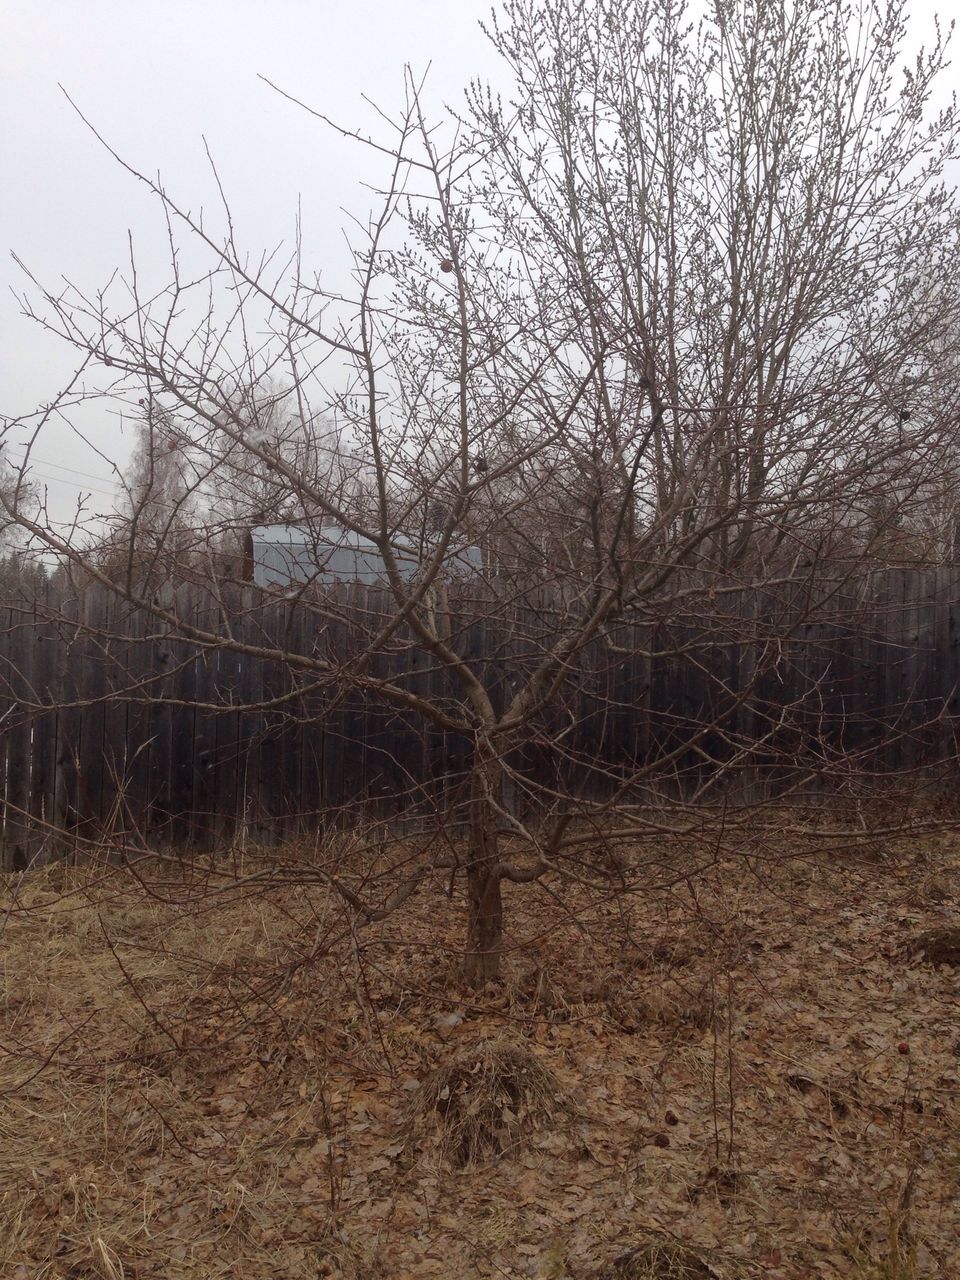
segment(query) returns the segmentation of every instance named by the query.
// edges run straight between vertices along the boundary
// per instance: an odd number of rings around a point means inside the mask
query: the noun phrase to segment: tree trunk
[[[472,987],[499,978],[503,917],[497,828],[500,819],[493,802],[499,801],[502,782],[502,768],[499,759],[478,750],[471,786],[471,818],[467,865],[468,917],[464,977]]]

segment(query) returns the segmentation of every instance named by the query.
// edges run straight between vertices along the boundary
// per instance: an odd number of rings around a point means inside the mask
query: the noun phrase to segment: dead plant
[[[596,1274],[596,1280],[723,1280],[724,1273],[714,1268],[706,1259],[703,1252],[671,1240],[657,1239],[638,1247],[632,1248],[601,1268]]]
[[[934,965],[960,966],[960,927],[947,927],[932,928],[921,934],[909,944],[909,952],[914,956]]]
[[[487,1156],[503,1156],[519,1149],[530,1135],[548,1124],[556,1112],[566,1109],[557,1080],[523,1043],[499,1039],[478,1041],[459,1050],[424,1081],[414,1095],[409,1124],[413,1132],[420,1117],[436,1118],[441,1158],[461,1167],[480,1161]]]

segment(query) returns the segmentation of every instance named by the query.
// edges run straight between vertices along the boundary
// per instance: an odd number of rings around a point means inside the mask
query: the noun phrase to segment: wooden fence
[[[0,603],[0,804],[5,865],[21,866],[70,839],[106,836],[119,844],[154,839],[211,848],[243,833],[262,842],[306,835],[349,809],[378,819],[450,808],[462,792],[472,739],[383,701],[374,691],[310,669],[311,657],[337,666],[355,655],[386,607],[383,592],[352,587],[321,608],[239,589],[226,601],[197,586],[183,586],[167,602],[180,620],[258,651],[241,654],[224,644],[197,643],[99,587]],[[695,787],[733,765],[764,780],[910,770],[955,757],[960,671],[960,568],[883,570],[841,583],[743,589],[691,588],[619,624],[587,648],[527,741],[514,748],[511,804],[535,810],[545,793],[598,794],[641,773],[641,782]],[[488,598],[451,604],[450,639],[501,706],[563,623],[563,606],[553,597],[507,601]],[[456,678],[407,637],[396,636],[370,659],[370,679],[385,678],[449,711],[463,704]],[[271,659],[271,649],[293,656],[294,662]]]

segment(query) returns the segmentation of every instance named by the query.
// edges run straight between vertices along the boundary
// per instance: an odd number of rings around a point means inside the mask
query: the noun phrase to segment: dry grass
[[[728,861],[683,893],[609,901],[561,886],[509,892],[510,952],[504,986],[468,995],[451,979],[462,919],[427,893],[382,926],[354,935],[322,886],[264,888],[252,880],[187,876],[159,864],[128,872],[60,868],[7,884],[0,910],[0,1274],[20,1280],[211,1280],[505,1277],[580,1280],[620,1257],[621,1276],[740,1275],[780,1280],[949,1280],[960,1274],[960,1061],[957,972],[903,959],[910,938],[953,926],[960,904],[960,841],[943,839],[887,853],[872,865],[832,859]],[[916,885],[936,880],[938,893],[917,898]]]
[[[960,967],[960,927],[941,927],[926,931],[909,944],[909,952],[930,964]]]
[[[423,1132],[423,1120],[438,1119],[440,1156],[461,1168],[487,1157],[516,1154],[535,1131],[547,1128],[557,1113],[566,1110],[556,1079],[525,1044],[501,1038],[463,1046],[427,1077],[415,1094],[410,1121],[411,1130]]]
[[[656,1240],[626,1251],[596,1273],[597,1280],[716,1280],[723,1275],[711,1267],[700,1252],[667,1240]]]

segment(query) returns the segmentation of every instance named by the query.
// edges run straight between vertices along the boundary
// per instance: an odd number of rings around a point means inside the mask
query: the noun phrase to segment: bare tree
[[[273,386],[269,381],[252,392],[240,395],[235,416],[245,424],[244,440],[252,440],[284,463],[287,470],[311,488],[326,492],[333,501],[346,506],[362,504],[364,489],[363,469],[342,424],[334,418],[313,416],[303,393],[294,387]],[[252,458],[245,446],[223,438],[209,440],[211,470],[209,484],[211,503],[220,521],[237,529],[265,523],[305,523],[325,517],[323,512],[285,476],[265,468],[259,458]],[[219,447],[225,451],[217,457],[214,452]]]
[[[2,498],[2,514],[0,518],[0,551],[8,551],[23,542],[23,532],[15,517],[21,509],[27,509],[31,515],[36,514],[37,491],[29,476],[29,461],[15,463],[8,460],[4,453],[0,451],[0,494]]]
[[[503,936],[503,887],[571,871],[590,842],[634,838],[643,825],[635,799],[643,785],[676,769],[681,750],[669,746],[624,775],[604,774],[605,798],[594,805],[562,713],[564,690],[620,618],[662,619],[731,581],[764,584],[809,574],[845,529],[857,528],[860,550],[897,516],[888,511],[871,534],[861,528],[880,487],[899,510],[941,469],[947,440],[930,335],[943,335],[958,276],[956,199],[942,178],[958,142],[955,107],[929,115],[930,96],[946,65],[943,39],[901,70],[905,7],[816,0],[798,7],[720,3],[697,25],[669,0],[506,0],[487,33],[515,78],[507,101],[474,84],[458,119],[429,117],[422,85],[407,73],[405,104],[382,142],[363,143],[383,173],[381,202],[359,233],[352,291],[325,293],[293,263],[286,283],[248,265],[230,226],[219,239],[159,185],[116,158],[155,193],[170,221],[210,250],[212,270],[197,286],[175,276],[168,293],[146,300],[131,276],[132,308],[50,291],[26,310],[116,375],[112,396],[162,396],[205,485],[222,464],[244,500],[268,486],[281,511],[306,511],[373,541],[385,566],[391,605],[350,656],[278,652],[308,678],[374,696],[466,742],[470,761],[466,847],[432,854],[376,909],[339,880],[336,888],[367,919],[396,908],[431,874],[464,871],[467,890],[466,974],[474,982],[497,975]],[[524,659],[478,667],[443,601],[452,554],[466,540],[489,548],[485,613],[507,627],[519,601],[544,601],[543,626],[521,637]],[[370,490],[361,504],[251,422],[269,379],[294,388],[304,405],[292,422],[336,421],[353,441]],[[374,656],[395,645],[417,645],[456,682],[457,697],[433,698],[405,679],[374,675]],[[92,572],[199,643],[245,646],[176,616],[123,574]],[[534,790],[517,762],[531,746],[557,754],[557,785]],[[64,556],[86,564],[83,546],[20,516],[30,531]],[[521,820],[506,799],[506,781],[539,805],[537,821]],[[934,260],[946,282],[935,303],[920,285]],[[416,575],[400,563],[412,541],[420,548]],[[148,458],[157,476],[156,435]]]
[[[148,386],[146,396],[140,396],[134,422],[136,434],[129,470],[124,483],[124,505],[114,515],[103,551],[113,573],[123,571],[128,579],[140,578],[141,582],[174,579],[183,568],[190,553],[196,549],[201,518],[199,512],[200,486],[198,476],[188,457],[189,440],[179,425],[176,416]]]

